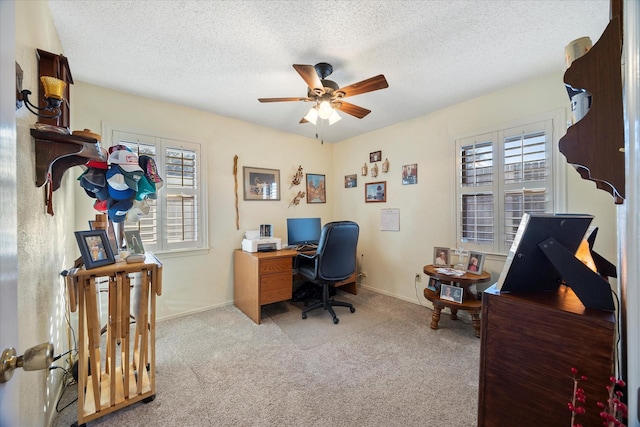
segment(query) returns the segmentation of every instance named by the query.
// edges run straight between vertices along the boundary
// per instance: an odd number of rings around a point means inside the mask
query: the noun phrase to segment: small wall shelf
[[[588,113],[580,120],[568,129],[566,135],[560,139],[559,148],[569,162],[575,166],[582,178],[594,181],[597,187],[611,193],[616,204],[622,204],[625,197],[624,119],[623,114],[621,64],[622,41],[621,36],[621,20],[619,16],[614,16],[598,41],[589,52],[574,61],[569,69],[565,72],[564,81],[574,89],[585,89],[592,94],[592,104]]]
[[[36,186],[40,187],[47,182],[49,172],[51,175],[51,181],[52,191],[57,190],[60,186],[63,175],[66,170],[74,166],[81,165],[92,159],[106,161],[100,149],[99,142],[95,139],[75,135],[63,134],[55,132],[42,131],[35,129],[31,129],[31,134],[35,140],[36,180]]]

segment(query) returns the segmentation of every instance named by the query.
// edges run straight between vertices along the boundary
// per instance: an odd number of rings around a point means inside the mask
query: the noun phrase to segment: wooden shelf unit
[[[601,425],[597,401],[605,402],[608,397],[606,387],[613,372],[616,329],[615,314],[609,311],[586,310],[571,289],[563,286],[555,292],[544,292],[525,294],[500,294],[493,285],[483,293],[478,420],[478,427],[495,427],[512,426],[529,427],[570,425],[571,413],[567,407],[573,392],[572,366],[576,368],[579,374],[587,376],[589,380],[579,382],[586,393],[586,414],[581,416],[575,421],[587,426]]]
[[[162,265],[153,255],[147,254],[144,262],[130,264],[123,262],[87,270],[81,267],[67,275],[67,289],[72,313],[78,310],[78,426],[140,401],[149,402],[155,398],[156,389],[155,366],[155,315],[156,297],[162,294]],[[108,278],[108,287],[103,291],[108,293],[108,312],[106,328],[102,327],[99,318],[100,306],[98,302],[98,278]],[[132,305],[131,290],[133,283],[132,275],[139,276],[140,286],[137,303]],[[131,317],[134,312],[135,326],[133,335]]]
[[[621,67],[622,35],[621,1],[612,0],[612,17],[602,36],[586,54],[574,61],[564,74],[564,82],[574,89],[586,89],[592,96],[591,108],[584,117],[568,129],[566,135],[560,139],[559,150],[565,155],[567,162],[574,165],[582,178],[593,181],[597,188],[608,192],[613,196],[615,204],[622,204],[625,197],[625,169],[623,101]]]

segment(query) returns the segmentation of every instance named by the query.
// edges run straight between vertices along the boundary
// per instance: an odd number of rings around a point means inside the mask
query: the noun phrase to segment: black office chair
[[[337,325],[339,321],[332,306],[342,306],[350,308],[351,313],[356,312],[352,304],[329,299],[329,286],[333,286],[339,282],[345,280],[356,271],[356,251],[359,232],[359,225],[349,220],[326,223],[322,229],[317,249],[314,255],[299,253],[294,260],[294,270],[303,278],[322,286],[322,300],[303,309],[301,318],[306,320],[308,312],[319,308],[329,311],[333,319],[333,323]]]

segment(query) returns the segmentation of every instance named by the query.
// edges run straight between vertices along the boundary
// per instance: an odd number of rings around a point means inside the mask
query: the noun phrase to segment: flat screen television
[[[317,245],[319,241],[321,233],[321,218],[287,218],[287,244],[290,246]]]
[[[575,254],[594,216],[585,214],[530,214],[524,213],[512,245],[506,259],[505,264],[497,283],[496,288],[502,292],[528,292],[551,291],[558,289],[563,279],[561,275],[539,246],[539,244],[552,237],[570,253]]]

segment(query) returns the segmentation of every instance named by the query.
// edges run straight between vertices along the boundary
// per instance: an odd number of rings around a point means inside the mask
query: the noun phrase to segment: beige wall
[[[422,286],[416,291],[413,277],[431,260],[433,246],[455,246],[453,193],[454,159],[452,139],[459,134],[563,108],[568,104],[559,74],[538,79],[333,145],[256,126],[191,109],[144,99],[79,82],[72,86],[72,128],[88,128],[101,133],[103,122],[150,131],[158,135],[202,142],[205,153],[208,193],[208,250],[193,256],[158,254],[164,263],[164,293],[158,300],[158,317],[165,318],[232,303],[232,250],[239,247],[245,229],[254,229],[261,223],[273,223],[275,236],[285,237],[285,219],[290,216],[320,216],[324,222],[336,219],[353,219],[361,225],[360,253],[362,266],[368,275],[363,285],[416,303]],[[64,301],[59,271],[70,266],[79,254],[72,231],[86,229],[86,221],[94,216],[90,200],[80,189],[75,179],[81,171],[78,167],[66,173],[60,190],[54,193],[55,217],[44,212],[43,190],[34,186],[34,144],[28,129],[36,118],[23,109],[17,112],[18,156],[18,182],[19,324],[21,350],[50,339],[56,347],[56,353],[66,350],[67,333],[64,327]],[[16,58],[25,72],[24,87],[36,89],[38,83],[35,48],[63,53],[45,1],[16,2]],[[567,211],[596,214],[595,224],[601,227],[595,250],[616,263],[615,209],[610,196],[579,177],[576,172],[567,168]],[[239,165],[275,168],[281,171],[282,200],[278,202],[244,202],[240,194],[240,230],[235,230],[235,204],[232,168],[234,155],[239,155]],[[43,371],[20,375],[20,418],[24,425],[46,425],[57,396],[60,377],[55,373],[47,377]],[[377,178],[388,182],[387,204],[364,204],[364,183],[374,179],[358,177],[358,188],[344,189],[343,175],[358,173],[370,152],[379,150],[391,162],[390,172]],[[299,164],[306,172],[324,174],[327,178],[327,204],[288,206],[298,188],[289,189],[289,181]],[[379,232],[380,208],[399,208],[400,213],[400,232]],[[419,163],[418,185],[401,186],[400,167],[410,163]],[[501,257],[490,257],[486,268],[497,274],[501,267]],[[72,72],[74,58],[69,58]]]
[[[300,216],[320,216],[323,222],[331,221],[333,213],[333,194],[327,194],[328,203],[309,205],[305,202],[289,207],[290,201],[304,185],[290,189],[290,181],[300,164],[306,173],[326,174],[328,188],[333,188],[334,175],[332,163],[334,146],[312,139],[300,137],[199,111],[174,105],[162,103],[78,82],[71,88],[74,107],[72,114],[75,128],[89,128],[100,133],[104,122],[115,128],[133,128],[145,133],[201,143],[205,153],[203,165],[206,169],[209,250],[204,253],[175,255],[158,253],[158,257],[163,261],[163,296],[157,300],[157,314],[159,318],[165,318],[231,303],[233,299],[232,250],[240,247],[244,231],[257,229],[260,224],[274,224],[274,236],[286,239],[286,218]],[[242,191],[242,166],[262,167],[281,170],[281,201],[244,201]],[[96,212],[92,208],[93,201],[76,184],[76,230],[87,229],[87,219],[93,218]],[[234,155],[238,155],[240,230],[236,230],[233,161]],[[109,146],[108,136],[104,135],[103,145]],[[70,173],[78,177],[80,168]]]
[[[500,127],[511,122],[561,109],[565,117],[569,117],[567,96],[560,72],[452,106],[418,118],[341,142],[335,147],[334,170],[335,218],[348,217],[361,225],[360,255],[367,277],[362,284],[391,295],[415,302],[425,286],[414,287],[415,273],[422,273],[422,267],[432,262],[434,246],[455,247],[455,161],[454,138],[471,131]],[[558,160],[567,178],[566,212],[589,213],[596,217],[593,223],[601,228],[594,249],[614,263],[617,259],[615,207],[609,194],[596,188],[592,183],[582,180],[572,167],[562,167],[566,163],[563,155],[559,153]],[[358,176],[358,188],[344,189],[339,178],[347,174],[358,173],[363,163],[368,161],[368,153],[381,150],[383,159],[388,158],[391,166],[388,174],[381,174],[376,178]],[[387,204],[363,203],[363,183],[386,180],[388,187]],[[380,208],[400,208],[400,232],[380,231]],[[401,166],[418,163],[418,185],[401,185]],[[484,268],[491,272],[495,281],[501,270],[505,257],[489,255]],[[559,123],[556,130],[557,138],[565,134],[566,124]],[[421,303],[428,304],[421,296]]]
[[[64,287],[59,273],[72,265],[75,258],[76,244],[73,233],[74,223],[73,177],[69,174],[65,175],[60,189],[53,194],[54,217],[46,214],[44,202],[44,189],[35,187],[35,161],[34,142],[29,132],[30,127],[38,119],[24,107],[16,112],[17,126],[17,184],[18,206],[17,214],[18,230],[18,317],[19,342],[16,347],[20,353],[31,346],[48,341],[54,344],[56,355],[68,349],[68,336],[64,314]],[[15,2],[16,24],[16,60],[24,71],[23,88],[29,89],[37,96],[39,83],[36,55],[36,47],[54,53],[63,53],[49,12],[47,1]],[[57,370],[47,375],[46,371],[20,373],[20,421],[25,426],[46,425],[46,421],[55,414],[55,404],[59,390],[61,371]]]

